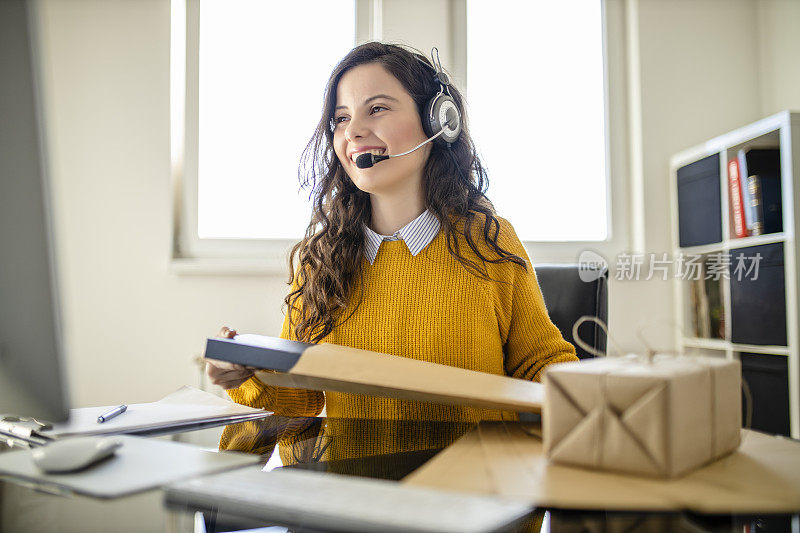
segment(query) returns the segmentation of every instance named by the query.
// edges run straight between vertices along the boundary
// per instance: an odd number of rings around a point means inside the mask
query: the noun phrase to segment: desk
[[[388,421],[318,418],[286,418],[274,416],[263,420],[246,422],[225,427],[181,434],[179,440],[215,444],[221,436],[224,448],[258,454],[267,468],[281,467],[300,468],[401,481],[447,446],[473,429],[475,425],[467,423]],[[197,509],[186,507],[166,507],[160,489],[112,501],[101,501],[83,497],[43,494],[7,481],[0,481],[0,532],[66,531],[195,531],[196,520],[202,520],[208,531],[223,531],[269,525],[255,523],[223,512],[196,514]],[[800,531],[798,516],[711,516],[688,513],[615,513],[567,511],[552,509],[545,515],[545,531],[603,531],[607,530],[642,531],[743,531],[745,526],[757,526],[752,531]]]

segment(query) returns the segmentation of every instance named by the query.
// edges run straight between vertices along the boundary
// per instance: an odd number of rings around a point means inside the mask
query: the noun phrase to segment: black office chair
[[[542,291],[548,312],[553,322],[559,329],[565,339],[575,345],[578,357],[582,359],[594,357],[575,343],[572,334],[573,325],[580,317],[586,315],[595,316],[607,324],[608,318],[608,270],[596,271],[592,281],[585,282],[580,278],[578,265],[541,264],[534,265],[540,287]],[[596,350],[605,353],[607,344],[606,334],[595,322],[586,322],[579,327],[579,337]]]

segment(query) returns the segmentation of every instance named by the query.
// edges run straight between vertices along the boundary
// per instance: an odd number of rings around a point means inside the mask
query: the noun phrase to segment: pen
[[[98,423],[102,423],[116,417],[121,414],[127,410],[127,405],[120,405],[120,406],[98,416],[97,421]]]

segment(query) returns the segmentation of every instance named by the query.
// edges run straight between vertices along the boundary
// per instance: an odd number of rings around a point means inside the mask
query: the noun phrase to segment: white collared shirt
[[[380,246],[383,241],[403,240],[412,256],[416,256],[420,252],[432,241],[439,231],[440,222],[431,211],[425,210],[422,214],[405,226],[389,236],[380,235],[364,224],[365,242],[365,254],[370,263],[373,264],[377,256]]]

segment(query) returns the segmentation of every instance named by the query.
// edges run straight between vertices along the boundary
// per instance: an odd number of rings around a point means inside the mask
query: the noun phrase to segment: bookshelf
[[[798,296],[800,253],[796,239],[800,232],[800,221],[794,217],[800,210],[800,187],[795,187],[795,176],[800,181],[800,112],[784,111],[712,139],[670,157],[672,250],[676,271],[672,279],[675,300],[676,346],[685,353],[740,359],[753,396],[753,428],[800,438],[800,301]],[[745,154],[749,174],[759,174],[761,208],[765,218],[763,234],[737,237],[735,213],[729,186],[729,161],[739,158],[740,150]],[[763,156],[780,163],[779,169],[758,163]],[[689,270],[690,259],[699,266],[700,275],[687,275]],[[740,185],[746,186],[748,176],[743,176]]]

